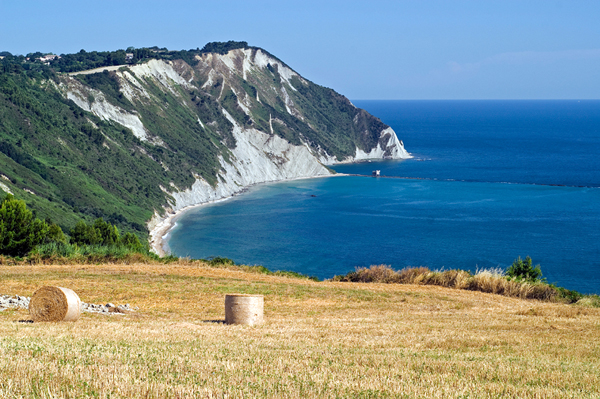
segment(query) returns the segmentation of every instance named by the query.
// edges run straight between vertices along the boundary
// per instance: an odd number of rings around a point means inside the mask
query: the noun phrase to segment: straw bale
[[[48,286],[44,286],[36,291],[31,298],[29,305],[29,313],[34,322],[45,321],[76,321],[81,316],[81,300],[75,292],[68,288]]]
[[[226,324],[236,324],[253,325],[263,323],[264,299],[263,295],[231,294],[225,296],[225,320]]]

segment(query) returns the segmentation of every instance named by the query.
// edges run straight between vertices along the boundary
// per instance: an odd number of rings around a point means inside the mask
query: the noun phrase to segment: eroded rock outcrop
[[[194,176],[191,185],[178,185],[173,182],[161,186],[167,200],[162,209],[158,208],[149,224],[150,230],[166,218],[163,210],[172,213],[189,206],[230,196],[256,183],[326,175],[332,173],[325,165],[369,159],[400,159],[411,157],[393,130],[378,119],[351,104],[347,99],[334,91],[311,83],[268,52],[257,48],[239,48],[225,54],[209,53],[197,55],[192,66],[182,60],[152,60],[146,63],[103,73],[118,83],[119,96],[92,87],[92,80],[63,75],[58,86],[62,93],[83,109],[101,118],[128,128],[139,141],[149,145],[164,148],[157,156],[139,146],[140,150],[170,172],[179,168],[171,153],[186,152],[197,154],[213,165],[213,173],[192,168],[180,171]],[[162,153],[169,155],[159,159]]]

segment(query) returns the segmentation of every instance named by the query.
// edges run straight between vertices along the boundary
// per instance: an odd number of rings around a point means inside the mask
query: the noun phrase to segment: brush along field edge
[[[27,316],[25,311],[11,310],[0,313],[0,397],[77,397],[94,396],[115,398],[152,397],[399,397],[490,398],[494,397],[594,398],[600,396],[600,309],[524,300],[433,286],[321,282],[243,272],[238,268],[210,268],[201,263],[181,262],[174,264],[0,266],[0,284],[6,292],[29,295],[42,285],[63,284],[73,288],[85,302],[130,302],[144,311],[116,319],[85,313],[77,323],[15,323]],[[227,293],[264,295],[265,323],[253,327],[224,324],[223,300]]]

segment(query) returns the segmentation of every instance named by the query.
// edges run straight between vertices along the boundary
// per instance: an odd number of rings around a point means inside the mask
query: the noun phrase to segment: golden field
[[[235,267],[212,268],[200,263],[182,261],[178,264],[133,264],[0,266],[0,294],[31,296],[36,289],[47,284],[74,289],[84,302],[138,305],[139,312],[109,316],[86,313],[75,323],[21,323],[29,317],[26,310],[0,312],[0,398],[255,398],[380,398],[428,398],[600,398],[600,309],[534,301],[435,286],[323,282],[251,273]],[[253,293],[265,295],[265,323],[256,327],[224,325],[224,297],[226,293]]]

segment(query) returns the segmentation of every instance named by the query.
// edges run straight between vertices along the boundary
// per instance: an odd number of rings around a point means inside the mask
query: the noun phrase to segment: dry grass
[[[558,293],[554,288],[544,283],[534,283],[510,281],[505,278],[502,269],[479,270],[474,276],[463,270],[431,271],[425,267],[411,267],[396,271],[385,265],[375,265],[368,268],[361,268],[344,276],[336,276],[333,280],[342,281],[371,283],[373,282],[384,283],[415,284],[434,285],[451,288],[477,291],[524,299],[535,299],[547,301],[560,301]]]
[[[286,398],[338,397],[525,398],[597,398],[600,394],[600,310],[519,299],[471,291],[450,289],[439,286],[321,282],[249,273],[231,268],[211,268],[186,263],[174,264],[0,266],[0,293],[30,295],[42,285],[60,285],[74,289],[85,302],[129,303],[140,308],[139,313],[122,316],[84,315],[77,323],[42,323],[26,324],[15,322],[28,317],[25,311],[0,311],[0,398],[64,398],[96,397],[107,398],[170,397],[245,398],[249,397]],[[224,325],[223,295],[232,292],[264,294],[266,323],[257,327]],[[458,273],[447,278],[459,285],[462,278]]]

